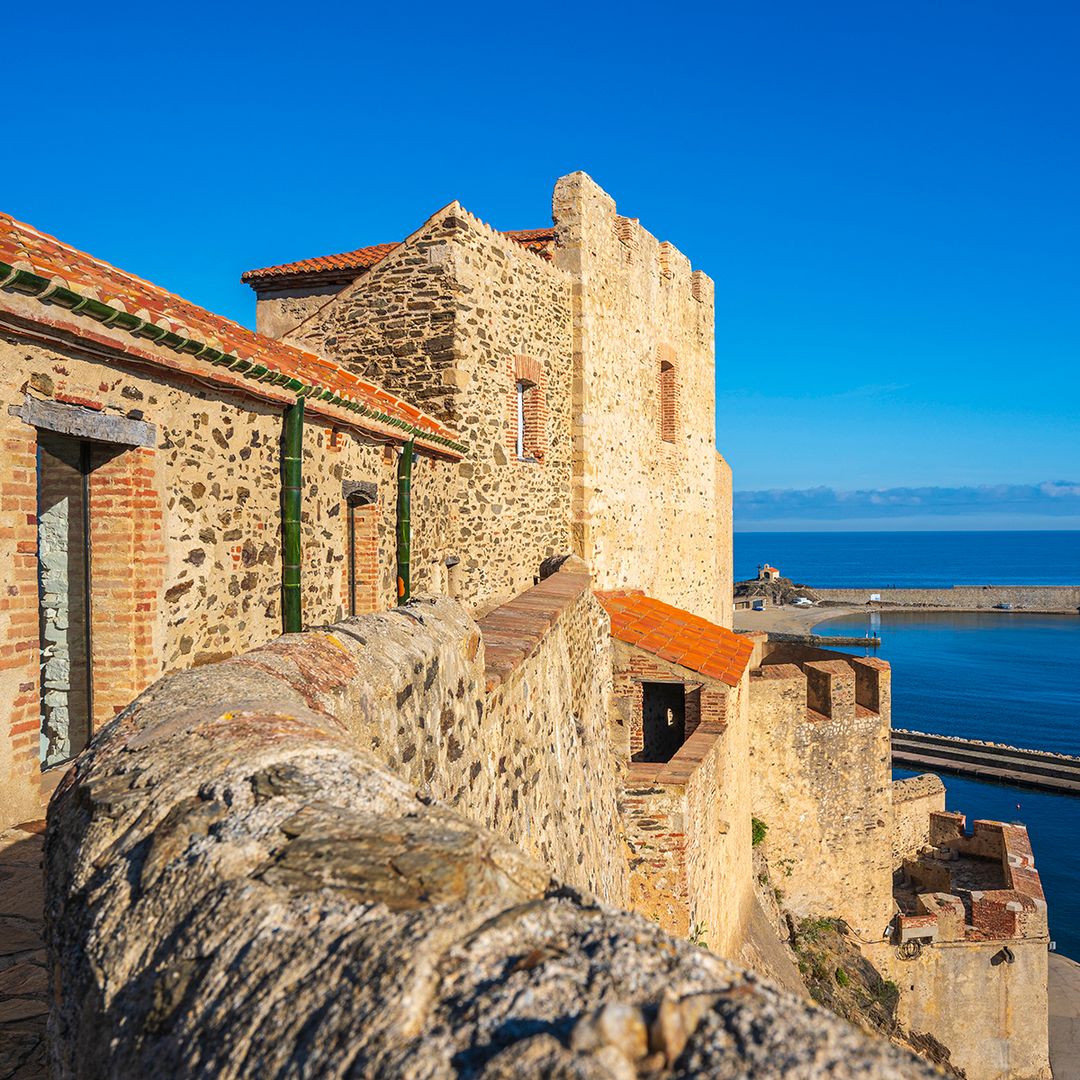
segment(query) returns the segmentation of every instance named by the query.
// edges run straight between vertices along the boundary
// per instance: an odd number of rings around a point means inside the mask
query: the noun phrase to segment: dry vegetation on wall
[[[896,1045],[908,1049],[934,1064],[948,1075],[962,1078],[966,1074],[950,1062],[951,1051],[930,1034],[908,1031],[897,1019],[900,991],[895,982],[885,978],[863,954],[854,933],[843,919],[829,916],[797,916],[785,908],[782,884],[788,868],[782,864],[778,868],[776,882],[760,847],[756,846],[754,865],[759,902],[771,916],[773,925],[792,958],[809,995],[816,1003],[864,1031],[887,1039]],[[754,818],[755,837],[766,832],[767,824]]]

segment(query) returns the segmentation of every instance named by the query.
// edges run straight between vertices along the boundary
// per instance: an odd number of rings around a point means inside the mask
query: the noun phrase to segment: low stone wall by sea
[[[1049,611],[1077,611],[1080,607],[1080,586],[1038,586],[1030,585],[1002,586],[986,585],[982,586],[954,586],[946,588],[826,588],[813,590],[817,597],[827,601],[860,605],[869,604],[872,593],[880,596],[880,606],[887,607],[891,605],[965,610],[970,609],[992,609],[1003,603],[1011,603],[1016,610]]]

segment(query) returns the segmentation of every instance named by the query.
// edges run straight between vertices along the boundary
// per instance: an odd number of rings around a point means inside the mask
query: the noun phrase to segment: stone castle
[[[556,182],[550,227],[499,233],[453,202],[403,240],[246,272],[258,301],[255,333],[0,214],[0,353],[4,401],[0,533],[9,573],[0,607],[0,686],[10,723],[0,746],[1,827],[49,815],[46,922],[53,976],[49,1050],[55,1075],[284,1073],[414,1075],[688,1075],[738,1066],[749,1075],[924,1075],[916,1059],[813,1011],[785,940],[791,919],[838,918],[898,998],[895,1021],[970,1078],[1047,1077],[1046,906],[1024,829],[946,814],[940,780],[891,781],[888,664],[732,632],[731,470],[715,446],[714,284],[672,245],[657,240],[582,172]],[[711,955],[760,972],[782,990],[755,982]],[[752,1023],[758,1046],[730,1034]],[[279,999],[289,1018],[263,1022]]]

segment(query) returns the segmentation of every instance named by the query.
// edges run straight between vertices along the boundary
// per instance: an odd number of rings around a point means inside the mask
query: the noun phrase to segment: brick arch
[[[540,386],[542,379],[543,369],[539,361],[534,357],[522,355],[518,355],[513,358],[515,383],[521,381],[527,382],[533,386]]]

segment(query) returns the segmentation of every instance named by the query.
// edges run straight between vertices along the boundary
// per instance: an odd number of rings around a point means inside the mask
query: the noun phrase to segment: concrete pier
[[[992,743],[904,730],[895,728],[892,732],[892,758],[894,766],[937,772],[942,772],[1062,794],[1080,795],[1080,758]]]

